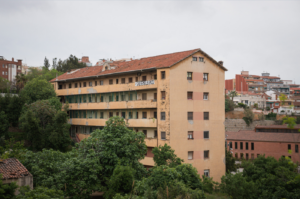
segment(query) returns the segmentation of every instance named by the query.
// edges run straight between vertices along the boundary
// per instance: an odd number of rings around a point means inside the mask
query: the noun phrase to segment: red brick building
[[[287,156],[291,158],[295,162],[300,162],[299,145],[300,147],[300,132],[298,132],[300,125],[297,125],[294,129],[290,129],[283,125],[273,125],[271,126],[256,126],[255,130],[251,131],[226,132],[227,140],[227,149],[233,151],[233,156],[237,158],[252,159],[257,158],[259,155],[272,156],[277,159],[283,156]],[[288,153],[290,149],[293,153]]]
[[[22,70],[22,60],[20,60],[20,59],[16,61],[15,62],[13,57],[11,61],[9,60],[5,60],[3,56],[0,56],[0,77],[1,77],[10,81],[12,81],[14,80],[16,75],[20,74]]]

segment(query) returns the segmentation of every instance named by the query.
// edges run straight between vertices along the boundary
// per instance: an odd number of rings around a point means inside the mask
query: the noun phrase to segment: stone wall
[[[240,130],[254,130],[256,125],[266,125],[266,126],[270,125],[274,125],[275,123],[275,121],[271,120],[259,121],[255,121],[248,127],[244,120],[242,119],[226,119],[225,122],[225,130],[226,132],[230,131],[233,132],[238,132]]]

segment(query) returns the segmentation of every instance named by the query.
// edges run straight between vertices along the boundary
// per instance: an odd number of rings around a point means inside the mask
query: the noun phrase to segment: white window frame
[[[209,178],[210,178],[210,174],[209,176],[210,172],[208,168],[207,170],[204,170],[204,176],[208,177]]]
[[[193,160],[193,151],[188,151],[188,160]]]
[[[209,94],[210,93],[207,92],[203,93],[203,100],[208,100]]]

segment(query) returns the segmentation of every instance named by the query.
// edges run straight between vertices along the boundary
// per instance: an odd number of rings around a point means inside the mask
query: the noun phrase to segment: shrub
[[[243,117],[244,121],[246,122],[247,126],[251,126],[249,125],[253,122],[254,114],[250,108],[245,108],[244,113],[245,117]]]
[[[269,111],[270,111],[270,107],[266,107],[266,110]]]

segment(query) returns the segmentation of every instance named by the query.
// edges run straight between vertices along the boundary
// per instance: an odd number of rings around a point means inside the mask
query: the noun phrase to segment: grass
[[[216,193],[210,194],[206,193],[206,195],[205,193],[206,199],[231,199],[228,195],[220,193]]]

